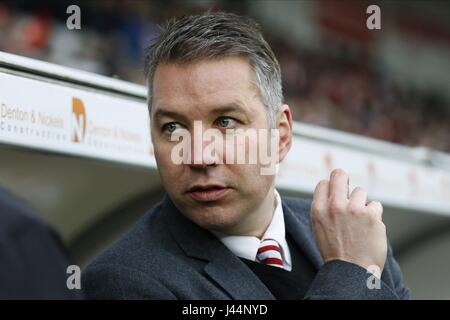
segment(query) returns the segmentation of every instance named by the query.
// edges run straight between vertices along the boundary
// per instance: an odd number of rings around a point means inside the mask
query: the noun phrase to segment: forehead
[[[248,60],[242,57],[228,57],[224,58],[211,60],[202,60],[190,63],[179,64],[173,63],[159,65],[156,70],[153,82],[153,101],[152,112],[159,108],[165,108],[169,106],[175,108],[192,106],[199,107],[203,105],[220,104],[227,104],[233,101],[240,100],[245,103],[245,100],[254,99],[258,92],[254,82],[254,72]]]

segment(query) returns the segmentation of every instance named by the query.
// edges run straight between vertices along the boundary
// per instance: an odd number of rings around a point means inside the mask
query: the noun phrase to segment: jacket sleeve
[[[330,299],[334,300],[349,299],[357,300],[386,299],[394,300],[401,299],[409,299],[410,295],[409,289],[404,286],[400,268],[393,255],[392,248],[388,244],[388,252],[386,261],[381,278],[379,281],[379,286],[370,286],[371,280],[374,276],[365,269],[358,265],[348,262],[340,260],[335,260],[325,263],[319,270],[308,290],[305,299],[317,300]]]
[[[136,269],[114,264],[95,264],[90,266],[82,273],[82,289],[87,299],[98,300],[152,299],[165,300],[170,300],[177,299],[175,295],[167,288],[155,279]]]

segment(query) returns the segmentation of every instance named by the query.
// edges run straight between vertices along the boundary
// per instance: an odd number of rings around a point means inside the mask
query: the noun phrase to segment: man
[[[267,132],[275,128],[277,164],[284,159],[292,144],[292,118],[289,106],[283,103],[280,68],[275,56],[253,21],[231,14],[223,13],[209,13],[202,15],[185,17],[168,22],[148,52],[146,59],[146,75],[148,80],[152,143],[162,184],[167,193],[162,202],[153,208],[121,239],[92,262],[83,273],[82,280],[88,298],[99,299],[275,299],[407,299],[409,294],[403,283],[399,267],[387,243],[385,227],[381,219],[382,207],[379,202],[367,202],[366,190],[358,187],[348,196],[348,177],[343,170],[333,170],[329,181],[320,181],[314,193],[312,204],[308,200],[280,197],[275,188],[275,174],[263,174],[261,161],[245,164],[227,161],[229,154],[240,148],[250,157],[250,144],[264,146],[260,135],[248,135],[246,140],[233,140],[247,130]],[[212,129],[216,134],[215,142],[235,141],[223,149],[216,146],[206,152],[213,142],[207,139],[188,144],[188,149],[179,150],[179,138],[186,142],[198,135],[199,122],[202,133]],[[184,159],[181,164],[174,160],[178,153]]]
[[[25,202],[4,189],[0,188],[0,299],[82,299],[81,290],[69,290],[67,286],[67,278],[66,269],[70,265],[59,237],[47,224],[43,222]]]

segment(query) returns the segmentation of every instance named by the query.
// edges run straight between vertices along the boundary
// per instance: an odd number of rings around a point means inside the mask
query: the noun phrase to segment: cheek
[[[159,144],[155,146],[154,145],[154,149],[155,159],[157,163],[159,171],[164,172],[168,172],[168,173],[172,172],[181,166],[175,164],[172,160],[171,156],[171,152],[172,148],[170,144]]]
[[[274,176],[267,175],[260,173],[262,172],[261,168],[266,166],[259,164],[248,164],[237,166],[236,170],[237,170],[236,174],[239,178],[242,184],[249,188],[254,190],[259,189],[266,189],[268,185],[272,183],[274,179]]]
[[[235,155],[234,159],[239,158],[239,155],[246,154],[245,160],[245,164],[249,164],[249,156],[251,155],[253,159],[258,159],[258,137],[251,136],[249,137],[243,135],[241,136],[237,135],[228,139],[233,139],[232,142],[226,141],[224,139],[225,153],[233,151],[235,153],[229,155],[231,156]],[[233,149],[226,149],[227,144],[232,144]],[[252,164],[255,162],[251,162]]]
[[[264,175],[261,174],[261,166],[257,164],[244,164],[240,165],[236,164],[234,165],[227,165],[227,169],[232,172],[232,176],[234,177],[235,186],[239,188],[242,192],[251,194],[257,190],[263,189],[267,189],[274,180],[274,176]]]

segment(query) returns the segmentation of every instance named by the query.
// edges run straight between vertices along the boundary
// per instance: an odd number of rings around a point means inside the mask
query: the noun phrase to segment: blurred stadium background
[[[22,60],[0,55],[0,72],[99,92],[105,95],[119,95],[126,101],[145,103],[143,72],[142,51],[158,33],[158,24],[171,17],[211,10],[223,10],[251,16],[260,23],[281,64],[285,98],[293,110],[294,120],[298,121],[296,136],[301,147],[302,138],[313,144],[304,148],[313,148],[315,143],[325,148],[343,147],[334,153],[349,152],[345,163],[333,160],[333,151],[323,161],[323,172],[309,173],[314,180],[336,163],[349,170],[361,159],[361,153],[376,154],[377,173],[387,179],[395,170],[383,167],[383,158],[394,159],[405,166],[417,166],[419,173],[408,174],[408,179],[396,185],[377,187],[398,190],[413,184],[419,191],[399,199],[386,198],[385,219],[392,244],[414,298],[450,298],[450,157],[450,3],[443,1],[267,1],[263,0],[235,1],[202,0],[180,1],[107,0],[95,1],[36,1],[2,0],[0,4],[0,51],[68,67],[134,83],[110,82],[101,77],[83,81],[83,74],[73,76],[69,68],[52,71],[50,67],[23,60],[26,70],[20,66]],[[162,193],[155,167],[129,162],[70,155],[62,151],[39,148],[0,139],[0,184],[27,199],[61,234],[75,262],[83,265],[105,246],[112,241],[158,200]],[[366,25],[366,9],[369,4],[378,4],[381,9],[381,30],[367,30]],[[74,3],[81,7],[81,30],[68,30],[66,26],[66,8]],[[280,186],[284,193],[309,196],[312,188],[284,179]],[[427,185],[426,172],[438,174],[441,180]],[[430,200],[421,204],[408,199],[420,198],[427,193]],[[295,151],[295,157],[309,157],[299,146]],[[0,86],[0,103],[7,96]],[[368,164],[369,174],[373,174],[374,164]],[[441,202],[433,204],[433,195]],[[351,158],[355,149],[361,152]]]

